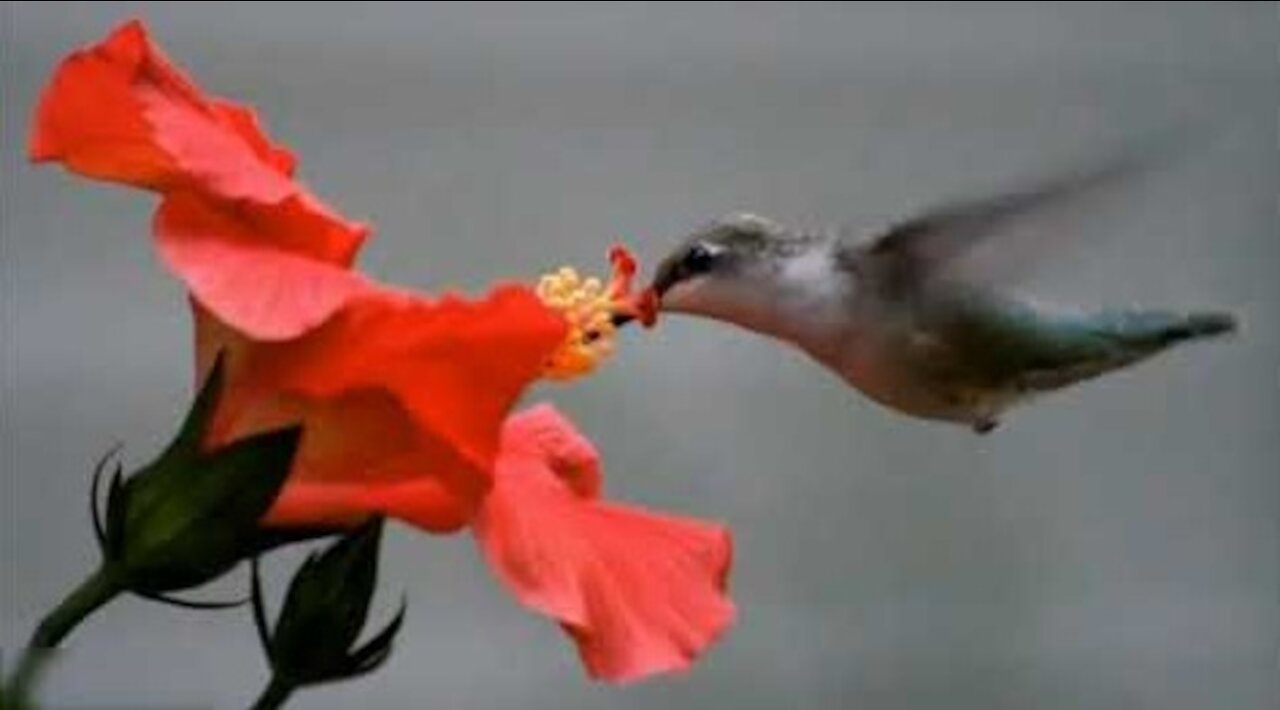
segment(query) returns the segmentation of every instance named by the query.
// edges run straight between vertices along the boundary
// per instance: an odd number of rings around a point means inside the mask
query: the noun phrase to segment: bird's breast
[[[955,358],[948,344],[937,335],[921,329],[909,317],[881,314],[868,321],[854,321],[834,351],[816,357],[835,372],[849,385],[880,404],[900,412],[923,418],[971,424],[992,417],[1009,405],[1007,397],[948,374],[949,364]]]

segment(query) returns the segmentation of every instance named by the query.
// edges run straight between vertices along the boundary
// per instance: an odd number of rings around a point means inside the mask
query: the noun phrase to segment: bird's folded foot
[[[985,435],[995,430],[999,426],[999,421],[993,418],[986,418],[977,420],[972,423],[972,427],[974,432],[980,435]]]

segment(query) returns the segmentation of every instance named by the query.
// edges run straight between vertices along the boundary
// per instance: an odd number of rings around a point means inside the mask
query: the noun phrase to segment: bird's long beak
[[[657,289],[651,286],[635,296],[627,310],[616,312],[611,316],[611,322],[616,327],[623,326],[634,321],[638,321],[647,328],[654,325],[661,305],[660,300],[661,296]]]
[[[649,288],[653,298],[653,304],[656,309],[661,309],[662,299],[673,286],[685,280],[688,275],[682,268],[681,260],[675,256],[671,256],[659,264]],[[633,314],[620,314],[613,315],[613,322],[615,326],[622,326],[638,318]]]
[[[660,300],[670,288],[685,275],[681,273],[679,261],[670,257],[660,263],[652,281],[651,287],[656,297]]]
[[[653,295],[655,307],[660,308],[663,295],[674,285],[680,281],[684,275],[680,272],[679,261],[669,258],[660,264],[649,287]],[[617,313],[612,316],[612,323],[616,326],[623,326],[639,318],[633,313]]]

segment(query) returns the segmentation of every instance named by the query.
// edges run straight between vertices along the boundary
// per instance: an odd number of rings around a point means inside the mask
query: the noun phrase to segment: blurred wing
[[[848,249],[851,257],[871,266],[893,284],[916,284],[942,273],[952,274],[980,246],[995,249],[994,260],[1004,267],[1012,265],[1021,272],[1045,253],[1078,241],[1075,235],[1085,231],[1071,218],[1094,211],[1093,200],[1111,195],[1155,168],[1171,155],[1166,141],[1161,142],[1162,149],[1131,152],[1112,160],[1045,178],[1024,189],[945,204],[894,225],[881,234]],[[1009,239],[1019,234],[1028,238]]]

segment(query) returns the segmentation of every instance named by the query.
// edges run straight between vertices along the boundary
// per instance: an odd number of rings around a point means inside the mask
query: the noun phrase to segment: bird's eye
[[[689,249],[682,261],[682,266],[684,271],[689,274],[696,274],[705,272],[710,270],[715,260],[715,252],[710,248],[703,244],[694,244]]]

